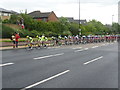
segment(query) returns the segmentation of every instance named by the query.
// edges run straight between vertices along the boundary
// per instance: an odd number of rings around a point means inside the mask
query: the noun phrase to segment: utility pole
[[[114,32],[113,27],[113,19],[114,15],[112,15],[112,34]]]
[[[82,37],[82,32],[80,28],[80,0],[79,1],[79,31],[78,29],[79,33],[79,37],[81,35]]]
[[[113,19],[114,15],[112,15],[112,25],[113,23]]]

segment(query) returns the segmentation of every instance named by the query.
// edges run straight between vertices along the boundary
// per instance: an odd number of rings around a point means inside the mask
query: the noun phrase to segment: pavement
[[[119,43],[116,42],[112,43],[100,43],[94,44],[78,45],[54,47],[50,47],[45,49],[39,49],[27,50],[23,49],[7,50],[3,50],[2,53],[2,64],[0,64],[0,67],[2,67],[2,87],[5,88],[18,88],[15,90],[24,90],[34,88],[118,88],[118,44]],[[107,89],[110,90],[112,89]]]
[[[7,50],[16,49],[18,48],[14,48],[11,46],[7,46],[9,47],[0,47],[0,50]],[[25,46],[19,46],[18,49],[23,48],[25,48]]]

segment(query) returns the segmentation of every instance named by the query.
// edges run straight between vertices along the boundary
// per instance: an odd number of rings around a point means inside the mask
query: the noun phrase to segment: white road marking
[[[58,74],[48,78],[36,83],[28,86],[20,90],[25,90],[36,86],[43,83],[55,78],[56,78],[64,74],[69,72],[71,70],[67,70]]]
[[[55,47],[49,47],[46,49],[56,49],[61,47],[59,46]]]
[[[109,45],[109,43],[106,43],[106,45]]]
[[[0,64],[0,68],[1,67],[14,64],[15,63],[8,63],[4,64]]]
[[[58,54],[45,56],[34,58],[32,59],[40,59],[49,58],[50,57],[63,55],[65,53],[62,53]]]
[[[89,49],[90,48],[86,48],[84,49],[73,51],[75,52],[79,52],[84,51]]]
[[[84,63],[84,65],[86,65],[93,62],[103,58],[103,56],[101,56],[99,57],[94,59]]]
[[[102,46],[105,46],[107,44],[102,44]]]
[[[77,47],[75,48],[71,48],[74,49],[79,49],[83,47]]]
[[[75,52],[80,52],[85,50],[83,49],[74,51]]]
[[[91,48],[96,48],[100,46],[94,46]]]
[[[83,50],[88,50],[90,48],[86,48]]]

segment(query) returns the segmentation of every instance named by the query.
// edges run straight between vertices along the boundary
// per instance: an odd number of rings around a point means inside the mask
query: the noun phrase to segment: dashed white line
[[[84,48],[84,49],[73,51],[75,52],[79,52],[84,51],[90,49],[88,48]]]
[[[75,52],[80,52],[85,50],[83,49],[74,51]]]
[[[83,50],[88,50],[90,48],[86,48]]]
[[[94,59],[84,63],[84,65],[86,65],[93,62],[103,58],[103,56],[101,56],[99,57]]]
[[[40,59],[49,58],[50,57],[63,55],[65,53],[62,53],[58,54],[45,56],[34,58],[32,59]]]
[[[91,48],[96,48],[100,46],[94,46]]]
[[[25,90],[36,86],[43,83],[55,78],[60,76],[64,74],[69,72],[71,70],[67,70],[58,74],[48,78],[36,83],[28,86],[20,90]]]
[[[102,44],[104,46],[107,44]]]
[[[77,47],[75,48],[71,48],[74,49],[79,49],[83,47]]]
[[[0,67],[6,66],[14,64],[15,63],[7,63],[3,64],[0,64]]]

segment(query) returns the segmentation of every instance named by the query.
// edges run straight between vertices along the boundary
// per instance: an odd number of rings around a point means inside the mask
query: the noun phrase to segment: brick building
[[[54,22],[58,21],[58,17],[56,15],[53,11],[51,12],[43,12],[45,13],[38,11],[34,11],[28,14],[29,15],[33,17],[33,19],[40,20],[47,22],[51,22],[49,21]]]

